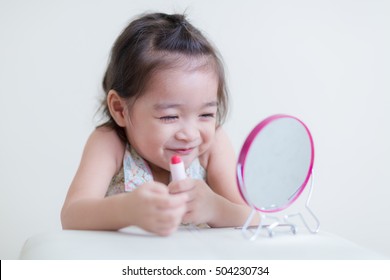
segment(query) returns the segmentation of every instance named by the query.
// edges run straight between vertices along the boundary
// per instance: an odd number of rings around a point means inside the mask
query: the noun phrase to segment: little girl
[[[232,146],[221,126],[227,113],[227,92],[223,67],[216,51],[203,35],[181,15],[171,15],[157,13],[143,15],[129,24],[115,42],[103,82],[106,97],[103,106],[107,121],[91,134],[86,144],[80,165],[68,192],[61,214],[63,229],[115,230],[132,225],[159,235],[168,235],[175,231],[181,223],[206,224],[211,227],[239,226],[244,223],[250,211],[241,198],[236,185],[235,172],[236,161]],[[184,162],[188,178],[180,181],[171,181],[169,167],[170,157],[178,154]]]

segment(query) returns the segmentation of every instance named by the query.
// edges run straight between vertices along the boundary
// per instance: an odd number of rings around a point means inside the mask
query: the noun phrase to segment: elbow
[[[61,221],[62,228],[63,230],[67,230],[74,229],[71,224],[71,219],[70,219],[67,207],[64,205],[61,211],[60,217]]]

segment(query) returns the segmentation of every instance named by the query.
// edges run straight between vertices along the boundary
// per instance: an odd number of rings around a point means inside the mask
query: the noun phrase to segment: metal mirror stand
[[[314,228],[311,228],[305,219],[301,212],[296,213],[283,216],[283,222],[280,218],[265,214],[265,213],[258,210],[251,204],[252,210],[246,221],[244,225],[240,228],[244,237],[250,240],[255,240],[259,235],[262,229],[267,231],[269,237],[273,237],[275,233],[275,229],[279,227],[285,227],[289,228],[292,233],[295,234],[297,233],[297,225],[290,222],[290,218],[298,216],[299,217],[309,232],[313,234],[317,233],[319,230],[320,224],[319,220],[310,208],[309,205],[311,198],[313,187],[313,183],[314,179],[313,172],[311,172],[310,176],[310,180],[309,193],[305,205],[305,207],[309,213],[313,218],[315,222]],[[244,186],[243,181],[241,170],[241,166],[242,165],[238,164],[237,169],[238,179],[240,186]],[[253,220],[255,214],[260,215],[260,224],[256,226],[249,226],[251,221]],[[271,219],[275,221],[268,224],[265,223],[267,219]]]

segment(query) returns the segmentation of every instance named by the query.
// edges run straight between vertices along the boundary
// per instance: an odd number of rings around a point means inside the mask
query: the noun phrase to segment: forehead
[[[146,87],[143,96],[146,98],[151,98],[164,100],[165,99],[181,99],[185,97],[195,99],[199,98],[205,100],[205,102],[209,102],[217,100],[218,84],[218,76],[212,68],[208,67],[201,67],[185,68],[179,67],[181,68],[176,68],[161,70],[158,71],[153,74]]]

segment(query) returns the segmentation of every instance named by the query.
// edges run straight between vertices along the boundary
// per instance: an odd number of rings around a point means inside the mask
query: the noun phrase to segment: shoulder
[[[208,151],[206,152],[201,156],[199,158],[201,165],[207,170],[211,162],[211,165],[214,158],[220,158],[225,152],[229,153],[232,151],[232,147],[229,138],[227,134],[222,127],[218,127],[216,131],[215,136],[211,145]]]
[[[67,200],[83,197],[104,197],[107,191],[107,189],[113,177],[118,171],[120,169],[125,147],[125,145],[116,134],[114,131],[105,127],[99,127],[92,132],[85,145],[81,160],[75,176],[68,192]]]
[[[125,149],[125,143],[121,140],[117,134],[113,129],[106,127],[98,127],[93,131],[89,137],[84,150],[84,156],[102,159],[110,161],[110,163],[115,165],[115,170],[119,170],[121,166],[124,153]]]
[[[227,133],[222,128],[218,128],[216,133],[213,145],[209,149],[207,161],[207,183],[216,193],[235,203],[243,203],[236,184],[236,155]]]

